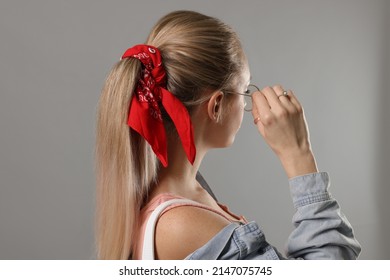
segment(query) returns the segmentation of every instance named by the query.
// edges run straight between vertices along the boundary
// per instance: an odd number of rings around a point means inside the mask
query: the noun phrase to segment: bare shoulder
[[[221,230],[230,223],[228,220],[213,212],[205,209],[193,206],[181,206],[172,209],[163,214],[159,219],[156,226],[155,244],[156,256],[159,259],[183,259],[197,249],[204,245]]]

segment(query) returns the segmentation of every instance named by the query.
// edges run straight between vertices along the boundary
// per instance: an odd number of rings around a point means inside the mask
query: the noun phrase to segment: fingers
[[[304,112],[301,105],[292,91],[290,90],[285,91],[281,85],[275,85],[277,86],[263,88],[261,91],[255,92],[252,96],[253,107],[252,114],[255,124],[256,124],[260,121],[263,125],[273,121],[272,119],[279,116],[284,116],[287,114],[294,114]]]
[[[256,106],[253,106],[252,114],[254,118],[259,117],[260,115],[264,115],[263,116],[269,113],[270,111],[270,106],[267,100],[264,95],[261,91],[257,91],[259,92],[256,92],[252,95],[253,103]]]
[[[267,100],[269,104],[272,109],[276,107],[276,106],[280,104],[277,94],[274,89],[273,87],[266,87],[261,90],[262,94],[263,93]]]
[[[294,106],[295,108],[298,112],[302,112],[303,110],[303,109],[300,103],[294,94],[293,91],[289,90],[288,92],[289,100]]]
[[[263,88],[262,90],[254,93],[253,95],[253,99],[258,101],[258,105],[263,106],[262,110],[263,109],[268,109],[267,107],[272,110],[277,109],[282,105],[285,105],[282,107],[292,107],[292,105],[298,109],[302,106],[301,105],[294,94],[291,90],[284,90],[282,86],[276,85],[277,86]],[[268,102],[268,106],[264,105]],[[262,95],[258,94],[262,93]]]
[[[270,114],[270,108],[267,100],[264,96],[263,93],[259,91],[260,92],[255,92],[252,96],[253,109],[252,110],[252,115],[254,119],[254,122],[257,126],[259,130],[262,135],[264,134],[264,129],[263,122],[262,118],[263,118]]]
[[[287,90],[285,91],[282,86],[278,85],[271,87],[267,87],[262,90],[270,102],[270,106],[271,106],[273,112],[277,114],[283,114],[286,110],[290,113],[294,113],[298,111],[300,111],[301,106],[296,98],[293,94],[291,90]]]

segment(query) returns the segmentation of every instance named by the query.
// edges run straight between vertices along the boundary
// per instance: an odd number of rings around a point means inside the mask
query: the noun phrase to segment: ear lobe
[[[208,114],[211,120],[217,121],[219,118],[219,116],[221,108],[221,104],[223,97],[223,93],[220,91],[218,91],[213,94],[208,103],[207,108]]]

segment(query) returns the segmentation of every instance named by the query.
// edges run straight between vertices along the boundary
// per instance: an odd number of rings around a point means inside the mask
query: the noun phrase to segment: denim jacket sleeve
[[[346,217],[342,214],[338,202],[328,193],[329,179],[327,172],[320,172],[301,176],[290,179],[289,182],[293,203],[296,210],[292,220],[294,228],[288,239],[286,256],[282,255],[278,250],[267,242],[263,232],[257,223],[253,222],[245,224],[234,223],[230,224],[223,229],[206,244],[185,258],[188,259],[224,259],[228,260],[283,259],[287,258],[304,259],[356,259],[360,253],[361,249],[360,245],[354,236],[353,230]]]

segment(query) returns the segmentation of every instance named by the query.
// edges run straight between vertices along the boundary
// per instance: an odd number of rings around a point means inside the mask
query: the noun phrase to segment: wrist
[[[317,165],[313,154],[311,150],[305,151],[296,151],[279,157],[283,167],[289,179],[299,176],[311,173],[317,173],[318,171]]]

